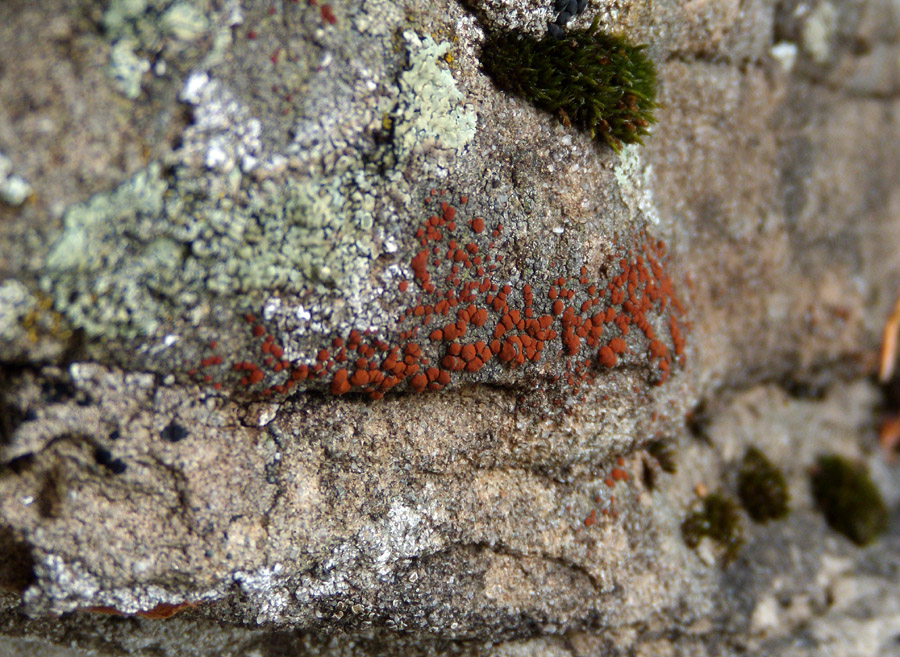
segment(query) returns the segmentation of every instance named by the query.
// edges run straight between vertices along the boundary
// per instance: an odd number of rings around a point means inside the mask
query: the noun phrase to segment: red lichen
[[[626,364],[644,364],[654,383],[664,383],[675,364],[684,366],[683,309],[663,268],[664,245],[640,231],[631,246],[616,246],[619,252],[596,269],[581,265],[576,278],[557,274],[513,287],[493,264],[485,269],[482,262],[502,263],[497,241],[504,228],[499,223],[487,234],[486,220],[478,216],[465,221],[451,202],[440,197],[439,210],[435,204],[413,233],[418,245],[408,262],[410,278],[396,282],[404,303],[397,313],[394,328],[379,336],[361,335],[358,330],[328,338],[330,348],[288,359],[283,348],[252,313],[244,316],[258,345],[260,364],[252,357],[232,365],[243,387],[267,386],[257,390],[263,394],[289,392],[295,383],[320,381],[335,395],[358,391],[376,400],[392,389],[437,390],[465,377],[483,380],[485,368],[496,378],[498,365],[510,370],[556,358],[565,372],[557,378],[574,388],[592,380],[597,373]],[[215,353],[202,359],[190,375],[206,381],[223,358]],[[214,350],[218,341],[210,340],[207,345]]]

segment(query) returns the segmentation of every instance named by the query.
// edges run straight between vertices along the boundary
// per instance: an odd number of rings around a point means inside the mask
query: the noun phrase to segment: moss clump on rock
[[[789,512],[789,494],[784,476],[759,449],[752,447],[745,452],[738,477],[738,495],[744,508],[752,519],[757,522],[766,522],[770,520],[783,518]]]
[[[682,523],[682,533],[685,543],[691,548],[696,548],[704,537],[709,537],[720,545],[724,551],[724,559],[727,564],[734,559],[743,543],[743,529],[737,504],[730,498],[718,492],[707,495],[702,501],[702,507],[692,512]]]
[[[656,107],[656,74],[654,65],[644,52],[645,45],[632,45],[624,36],[606,34],[599,30],[596,18],[588,30],[569,30],[561,40],[548,35],[539,39],[526,34],[507,32],[489,34],[483,47],[481,60],[485,70],[501,89],[525,98],[537,106],[558,115],[563,122],[588,130],[592,138],[602,139],[618,152],[623,144],[640,143],[654,121],[653,111]]]
[[[867,468],[863,465],[836,455],[820,456],[812,474],[811,481],[813,495],[817,505],[830,526],[860,546],[868,544],[886,529],[888,516],[887,511],[879,490],[871,480]]]

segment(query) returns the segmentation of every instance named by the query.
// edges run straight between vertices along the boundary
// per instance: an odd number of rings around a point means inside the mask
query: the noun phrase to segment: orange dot
[[[506,339],[502,344],[499,356],[504,362],[509,362],[514,360],[518,361],[519,359],[521,348],[521,342],[518,337],[513,336]]]
[[[613,351],[607,346],[603,346],[598,353],[598,359],[601,364],[607,368],[611,368],[615,366],[617,362],[617,357]]]
[[[461,331],[458,324],[447,324],[443,330],[444,339],[450,341],[454,340],[461,336],[464,332],[465,325],[463,325],[463,329]]]
[[[619,468],[613,468],[611,472],[612,478],[616,481],[624,481],[629,479],[627,472]]]
[[[655,339],[650,342],[649,349],[650,352],[653,357],[664,357],[667,353],[667,349],[664,343],[659,340]]]
[[[357,369],[351,377],[349,381],[351,385],[356,386],[363,386],[368,384],[370,379],[369,371],[361,369]]]
[[[484,364],[481,358],[476,357],[467,363],[465,367],[465,371],[470,373],[477,372]]]
[[[617,337],[610,340],[609,347],[614,353],[619,354],[624,353],[626,348],[626,344],[624,340]]]
[[[462,347],[461,354],[462,359],[467,362],[472,361],[477,355],[475,347],[473,344],[467,344]]]
[[[350,390],[350,384],[348,381],[348,377],[347,370],[342,368],[335,372],[332,380],[330,389],[332,394],[337,395],[342,395]]]

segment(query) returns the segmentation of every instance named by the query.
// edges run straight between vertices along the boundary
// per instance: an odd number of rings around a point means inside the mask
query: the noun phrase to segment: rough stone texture
[[[876,445],[879,422],[898,407],[897,389],[872,383],[882,328],[900,281],[900,102],[900,12],[895,2],[599,2],[569,25],[600,24],[648,45],[661,79],[659,122],[645,146],[616,154],[494,87],[478,66],[484,29],[543,31],[554,16],[551,0],[333,1],[327,7],[291,1],[73,0],[0,3],[0,249],[0,647],[3,654],[183,656],[374,655],[900,655],[900,567],[896,523],[900,475]],[[524,316],[527,283],[534,290],[534,315],[556,317],[543,354],[519,365],[497,353],[476,372],[453,371],[440,391],[423,391],[410,371],[381,399],[371,399],[367,375],[341,396],[337,342],[421,344],[420,369],[441,362],[448,344],[426,333],[403,335],[422,320],[402,311],[433,302],[414,261],[422,246],[415,233],[444,200],[456,208],[457,238],[501,259],[485,275]],[[758,526],[742,516],[746,542],[731,564],[708,539],[692,551],[683,542],[680,523],[698,505],[697,486],[733,494],[741,456],[754,444],[785,471],[792,496],[789,519]],[[633,265],[635,244],[661,266],[649,277],[672,292],[642,315],[659,346],[633,324],[612,367],[597,348],[619,334],[613,324],[598,326],[598,343],[567,346],[549,294],[571,288],[575,310]],[[827,451],[867,463],[893,517],[887,536],[862,549],[827,527],[810,498],[808,469]],[[489,309],[483,327],[470,322],[465,340],[489,342],[505,310]],[[652,438],[674,445],[678,470],[668,474],[649,453]],[[428,269],[438,292],[446,291],[450,262]],[[447,225],[426,247],[450,248]],[[278,390],[303,365],[294,388]]]

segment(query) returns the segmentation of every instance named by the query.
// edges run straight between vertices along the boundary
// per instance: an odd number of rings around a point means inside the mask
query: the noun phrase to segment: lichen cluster
[[[569,31],[563,39],[547,36],[540,38],[514,32],[490,33],[484,43],[481,60],[485,70],[500,88],[529,100],[538,107],[556,114],[564,124],[569,123],[589,132],[592,138],[601,139],[618,152],[623,144],[641,143],[654,119],[656,84],[655,66],[644,51],[645,46],[632,44],[623,36],[606,34],[600,30],[596,18],[588,29]]]
[[[322,137],[322,128],[315,129],[319,146],[307,146],[300,132],[295,147],[306,159],[335,160],[324,172],[316,170],[306,176],[267,177],[266,170],[277,170],[283,156],[267,152],[261,140],[262,125],[246,104],[220,81],[201,71],[189,76],[179,98],[192,107],[195,122],[189,127],[171,173],[155,162],[112,190],[66,209],[63,231],[49,250],[42,287],[74,327],[85,329],[89,337],[128,338],[152,335],[207,295],[250,301],[248,293],[275,290],[290,294],[357,295],[377,254],[373,238],[376,205],[383,196],[403,196],[410,185],[401,179],[413,159],[462,149],[474,137],[476,117],[473,111],[458,106],[462,96],[440,58],[451,46],[408,31],[403,34],[409,50],[409,69],[402,73],[397,98],[377,101],[360,123],[392,111],[393,143],[383,158],[368,162],[369,155]]]
[[[282,333],[265,316],[243,315],[255,345],[236,362],[228,362],[213,339],[206,354],[187,375],[217,389],[234,387],[267,396],[326,385],[331,394],[361,393],[378,400],[388,392],[437,390],[464,381],[498,381],[516,370],[538,375],[553,361],[565,371],[551,379],[575,388],[593,381],[597,374],[619,366],[646,366],[651,383],[662,385],[675,367],[685,367],[684,308],[665,269],[665,244],[641,230],[630,245],[623,241],[601,266],[580,266],[578,278],[565,276],[550,261],[550,280],[537,276],[520,285],[504,276],[504,226],[468,212],[469,197],[460,195],[458,207],[443,199],[454,200],[435,188],[426,196],[423,220],[413,235],[420,247],[409,261],[408,274],[398,271],[396,316],[387,331],[374,332],[359,324],[351,330],[331,334],[301,350],[275,336]]]
[[[868,470],[861,464],[857,464],[836,455],[826,455],[819,458],[811,477],[812,491],[816,504],[830,526],[861,547],[871,542],[887,528],[888,512],[878,489],[869,477]]]

